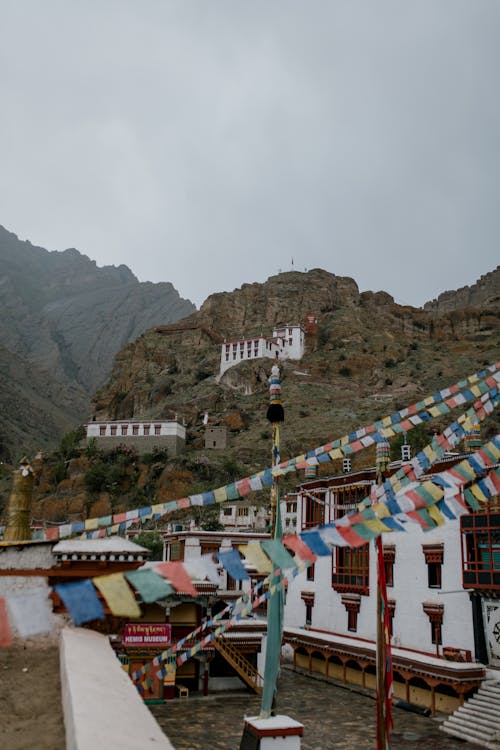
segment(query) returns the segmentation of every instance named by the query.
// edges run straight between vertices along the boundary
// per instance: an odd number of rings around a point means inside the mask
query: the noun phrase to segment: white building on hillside
[[[243,361],[261,358],[299,360],[304,356],[305,332],[303,326],[298,325],[288,325],[274,328],[272,338],[261,336],[245,339],[226,341],[221,345],[221,353],[220,376],[231,367]]]

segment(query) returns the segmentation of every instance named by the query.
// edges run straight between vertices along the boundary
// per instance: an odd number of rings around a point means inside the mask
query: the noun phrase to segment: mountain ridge
[[[73,248],[61,251],[50,251],[19,239],[15,234],[0,226],[0,346],[14,357],[36,369],[37,373],[44,372],[45,384],[57,383],[64,394],[68,388],[75,392],[74,424],[83,421],[88,415],[91,394],[109,376],[115,353],[127,343],[152,326],[175,321],[196,309],[192,303],[181,298],[170,282],[140,282],[126,265],[98,267],[94,261]],[[32,445],[39,429],[44,436],[43,422],[34,418],[34,423],[25,428],[26,445]],[[5,413],[3,421],[12,422],[8,400],[0,396],[0,406]],[[13,452],[23,447],[16,438],[12,447]],[[23,377],[29,370],[20,364],[19,377]],[[61,437],[58,429],[52,433],[52,443]],[[54,394],[53,410],[58,410],[58,396]],[[46,440],[41,440],[40,448],[46,448]],[[40,412],[37,406],[32,416]]]

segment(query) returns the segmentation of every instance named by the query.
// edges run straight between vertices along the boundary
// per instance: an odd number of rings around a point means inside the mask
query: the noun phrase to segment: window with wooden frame
[[[395,559],[396,549],[394,545],[383,545],[383,556],[385,572],[386,582],[386,587],[394,587],[394,565]]]
[[[393,634],[393,621],[395,613],[396,604],[395,600],[389,599],[388,600],[389,623],[389,634],[391,638]]]
[[[357,632],[357,626],[358,616],[360,609],[360,604],[361,600],[359,594],[346,594],[341,597],[342,603],[346,609],[347,613],[347,629],[351,632]]]
[[[203,555],[211,554],[213,556],[220,551],[220,543],[216,542],[205,542],[201,541],[200,546],[200,553],[203,557]]]
[[[184,561],[184,542],[177,541],[171,543],[170,548],[170,561]]]
[[[311,491],[302,494],[302,528],[305,529],[314,527],[325,523],[325,492]]]
[[[369,543],[357,548],[341,547],[335,548],[332,557],[332,588],[339,592],[347,592],[351,591],[367,595],[369,592]]]
[[[122,436],[126,436],[128,433],[128,425],[121,425],[121,434]]]
[[[442,645],[442,625],[444,613],[444,604],[437,604],[433,602],[425,602],[422,604],[424,612],[428,615],[431,626],[431,642],[437,646]]]
[[[312,623],[312,613],[314,604],[315,596],[314,592],[303,591],[301,594],[301,599],[304,600],[306,613],[305,614],[305,624],[309,627]]]
[[[442,543],[434,544],[422,545],[423,554],[424,554],[428,572],[428,588],[441,588],[442,584],[442,569],[444,550],[444,544]]]
[[[315,571],[315,565],[314,563],[307,567],[306,572],[306,576],[307,580],[312,581],[314,581]]]
[[[150,434],[150,425],[148,424],[144,424],[143,429],[143,433],[146,437],[147,436]]]

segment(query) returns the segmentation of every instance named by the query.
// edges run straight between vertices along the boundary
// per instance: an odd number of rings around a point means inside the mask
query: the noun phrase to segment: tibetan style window
[[[170,561],[184,561],[184,542],[172,542],[170,546]]]
[[[389,599],[388,599],[389,621],[389,633],[391,638],[393,634],[393,622],[395,611],[396,604],[395,600]]]
[[[357,548],[339,547],[335,548],[332,558],[332,588],[339,592],[356,592],[360,594],[369,594],[369,543]]]
[[[204,542],[202,541],[200,545],[200,552],[201,556],[209,554],[213,556],[220,551],[220,543],[216,542]]]
[[[344,594],[341,598],[342,603],[346,609],[347,613],[347,630],[353,632],[357,632],[357,626],[358,616],[360,609],[360,596],[357,594]]]
[[[144,424],[143,429],[143,434],[146,436],[150,434],[150,425],[148,424]]]
[[[315,596],[313,592],[309,592],[303,591],[301,593],[301,597],[305,604],[306,613],[305,616],[305,623],[308,627],[312,624],[312,611],[313,609]]]
[[[429,619],[431,627],[431,642],[436,645],[436,652],[439,653],[439,645],[442,645],[442,626],[444,611],[444,604],[437,604],[433,602],[424,602],[422,605],[425,613]]]
[[[117,425],[111,425],[110,428],[110,433],[112,436],[116,436],[117,432]]]
[[[134,424],[133,426],[132,424],[132,433],[135,437],[136,436],[139,434],[139,426],[138,424]]]
[[[154,427],[154,434],[156,435],[160,435],[161,431],[161,425],[159,424],[155,424]]]
[[[306,570],[306,576],[307,580],[312,581],[314,581],[315,571],[315,565],[313,562]]]
[[[128,433],[128,425],[121,425],[121,434],[122,436],[126,436]]]
[[[234,579],[234,578],[227,573],[227,591],[237,591],[241,590],[242,581],[238,580]]]
[[[101,425],[99,428],[99,433],[101,437],[105,436],[106,434],[106,427],[105,425]]]
[[[440,544],[436,544],[422,545],[422,549],[425,557],[425,561],[427,565],[428,573],[428,588],[441,588],[442,584],[442,568],[444,549],[444,544]]]
[[[387,587],[393,587],[394,583],[394,573],[395,551],[395,545],[383,545],[383,556],[385,572],[386,579],[386,583]]]
[[[248,506],[244,507],[239,507],[237,510],[237,515],[240,516],[248,516],[249,514],[249,510]]]
[[[316,493],[313,491],[303,495],[302,500],[302,528],[304,529],[314,527],[323,524],[325,521],[325,495],[321,492]]]

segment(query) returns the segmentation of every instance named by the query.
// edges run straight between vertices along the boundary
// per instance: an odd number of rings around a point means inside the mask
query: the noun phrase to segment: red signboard
[[[148,647],[161,647],[169,645],[171,641],[171,624],[143,623],[127,623],[125,627],[122,643],[127,646]]]

